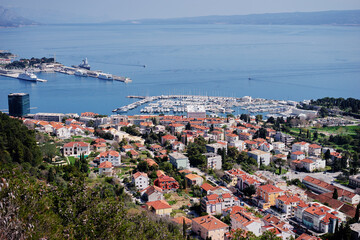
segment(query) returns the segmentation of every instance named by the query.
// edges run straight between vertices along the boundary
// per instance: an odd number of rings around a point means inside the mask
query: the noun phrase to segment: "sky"
[[[102,22],[116,20],[127,20],[153,18],[163,18],[186,17],[216,15],[239,15],[260,13],[300,12],[335,10],[345,10],[360,9],[360,0],[0,0],[0,6],[11,9],[23,16],[38,21],[45,23],[58,22]]]

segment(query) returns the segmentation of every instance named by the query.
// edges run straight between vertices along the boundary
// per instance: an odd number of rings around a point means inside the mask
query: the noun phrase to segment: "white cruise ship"
[[[36,82],[38,79],[36,75],[32,73],[25,71],[24,73],[18,74],[20,75],[16,78],[28,81],[32,81]]]
[[[111,74],[103,73],[99,73],[98,78],[101,79],[109,80],[113,80],[113,76]]]

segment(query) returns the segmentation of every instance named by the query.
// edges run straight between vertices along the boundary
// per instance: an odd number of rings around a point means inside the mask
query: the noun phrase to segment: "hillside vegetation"
[[[150,215],[131,202],[123,187],[115,183],[111,178],[106,181],[88,185],[87,169],[83,169],[79,163],[62,167],[54,167],[47,163],[42,162],[41,153],[35,142],[35,133],[23,126],[19,120],[9,118],[4,114],[0,113],[0,216],[0,239],[132,239],[183,239],[179,227],[163,219]]]

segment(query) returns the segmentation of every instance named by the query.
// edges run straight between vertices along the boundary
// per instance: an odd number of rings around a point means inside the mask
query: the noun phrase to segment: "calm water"
[[[86,56],[93,69],[99,69],[113,74],[127,76],[133,79],[133,83],[111,82],[90,78],[84,78],[59,74],[37,74],[41,79],[48,79],[48,83],[31,83],[15,79],[0,77],[0,110],[7,109],[7,95],[12,92],[26,92],[30,94],[31,107],[36,107],[32,112],[79,112],[90,111],[107,114],[113,109],[134,101],[125,97],[129,95],[194,94],[232,96],[242,96],[247,95],[264,98],[292,100],[314,99],[327,96],[360,98],[360,27],[310,26],[258,26],[224,25],[131,26],[121,25],[58,25],[17,28],[11,29],[0,29],[0,49],[6,49],[22,57],[52,57],[55,52],[58,61],[69,66],[79,63]],[[146,64],[146,69],[135,65],[140,65]]]

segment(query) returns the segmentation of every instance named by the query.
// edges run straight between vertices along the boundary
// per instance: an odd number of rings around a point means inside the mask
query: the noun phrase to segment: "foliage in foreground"
[[[50,185],[29,175],[19,165],[16,169],[8,166],[0,170],[1,179],[0,202],[0,239],[38,239],[42,238],[51,239],[181,239],[182,235],[178,227],[166,220],[150,215],[146,212],[134,208],[126,201],[122,190],[117,191],[111,185],[100,184],[92,188],[87,187],[80,178],[70,180],[66,186]]]

